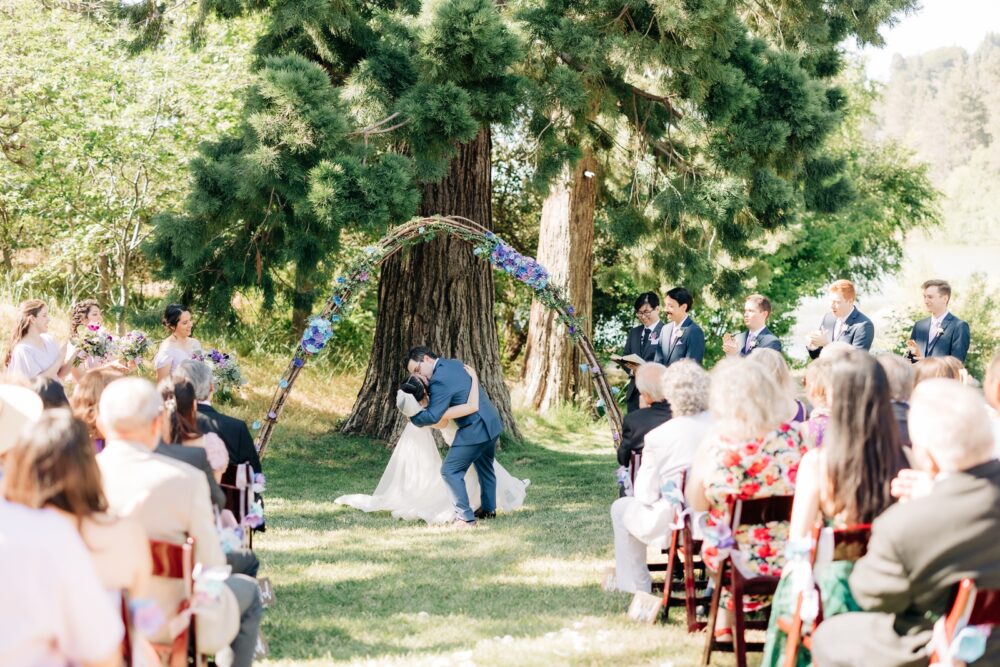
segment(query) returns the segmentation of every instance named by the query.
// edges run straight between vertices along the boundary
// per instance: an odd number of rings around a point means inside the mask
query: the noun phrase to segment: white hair
[[[112,433],[128,433],[147,428],[158,416],[162,408],[162,398],[154,385],[146,379],[128,377],[116,380],[109,384],[102,393],[99,404],[99,418],[103,426]]]
[[[709,406],[715,425],[715,432],[726,438],[752,440],[763,436],[780,426],[788,406],[788,397],[779,386],[772,372],[762,364],[740,358],[721,360],[712,370],[709,397]]]
[[[208,401],[212,390],[212,372],[209,366],[203,362],[195,359],[182,361],[174,371],[173,375],[184,379],[191,383],[194,389],[196,400],[201,401]]]
[[[711,381],[708,372],[695,362],[689,359],[682,359],[668,367],[663,377],[662,388],[663,395],[670,405],[673,417],[698,414],[708,409],[709,391]]]
[[[661,364],[650,362],[640,364],[635,373],[635,385],[637,390],[650,398],[652,402],[659,402],[664,400],[662,385],[662,381],[667,368]]]
[[[994,445],[992,425],[982,396],[974,389],[956,380],[941,378],[932,378],[919,383],[914,390],[911,398],[909,416],[909,432],[914,448],[928,451],[943,472],[961,471],[985,462],[993,457]]]
[[[795,398],[797,394],[797,388],[789,370],[787,363],[781,353],[770,348],[756,348],[746,357],[751,361],[762,365],[769,371],[781,390],[790,398]]]

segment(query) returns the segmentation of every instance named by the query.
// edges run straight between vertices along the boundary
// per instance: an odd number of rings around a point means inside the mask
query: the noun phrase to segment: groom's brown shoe
[[[451,523],[450,527],[454,529],[465,529],[474,528],[477,526],[477,522],[475,520],[471,521],[466,521],[462,519],[457,518]]]

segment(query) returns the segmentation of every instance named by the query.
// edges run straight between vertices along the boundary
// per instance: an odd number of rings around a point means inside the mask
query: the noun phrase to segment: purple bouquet
[[[216,349],[212,349],[208,353],[200,352],[193,354],[192,358],[204,362],[211,368],[216,391],[220,398],[231,397],[234,391],[247,383],[242,374],[241,368],[237,362],[235,354],[222,352]]]
[[[114,338],[102,328],[89,325],[80,333],[79,339],[76,344],[77,351],[73,359],[73,365],[77,366],[86,363],[88,359],[106,359],[114,355],[116,350]]]
[[[137,330],[133,330],[118,339],[117,344],[118,355],[126,364],[134,362],[138,365],[142,365],[143,359],[148,352],[150,347],[150,343],[148,337],[142,332]]]

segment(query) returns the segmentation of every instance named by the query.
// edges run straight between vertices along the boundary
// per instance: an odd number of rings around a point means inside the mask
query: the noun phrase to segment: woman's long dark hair
[[[890,492],[890,481],[907,465],[891,403],[891,395],[888,379],[880,364],[870,354],[850,354],[835,362],[832,373],[830,417],[823,445],[826,454],[827,472],[831,485],[835,512],[845,514],[850,523],[869,523],[895,501]]]
[[[203,435],[197,425],[197,404],[193,384],[185,380],[172,380],[168,379],[160,384],[161,395],[169,410],[169,444],[182,444],[187,441],[198,439]]]

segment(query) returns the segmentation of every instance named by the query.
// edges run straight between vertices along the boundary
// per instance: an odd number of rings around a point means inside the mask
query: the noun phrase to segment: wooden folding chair
[[[730,556],[721,563],[719,571],[712,578],[714,586],[706,629],[707,634],[705,647],[701,664],[706,667],[710,664],[712,652],[716,650],[735,653],[737,667],[747,667],[746,655],[748,651],[763,652],[763,642],[746,642],[745,630],[766,630],[768,622],[767,612],[762,620],[746,620],[742,602],[746,595],[773,595],[780,580],[780,576],[761,575],[751,578],[744,577],[734,565]],[[774,521],[790,521],[793,495],[743,500],[730,500],[730,528],[734,536],[740,526],[765,524]],[[717,641],[714,635],[723,587],[729,589],[733,597],[734,617],[732,644]]]
[[[706,589],[708,583],[707,570],[700,556],[702,541],[693,539],[691,518],[689,514],[683,517],[681,529],[671,531],[668,540],[668,557],[664,579],[663,610],[662,621],[667,622],[671,603],[685,604],[687,626],[689,634],[705,628],[705,622],[697,620],[697,606],[710,604],[711,597],[706,594],[698,595],[697,591]],[[682,491],[686,490],[687,470],[681,474],[680,486]]]
[[[994,627],[1000,625],[1000,589],[977,589],[974,582],[970,579],[962,579],[958,585],[955,600],[945,620],[945,639],[949,645],[957,633],[966,626],[987,625]],[[930,664],[938,662],[940,658],[935,650],[931,655]]]
[[[797,597],[794,611],[792,617],[782,617],[777,620],[777,626],[787,635],[784,667],[795,667],[800,645],[811,651],[811,636],[823,618],[823,606],[818,585],[815,585],[820,607],[811,628],[804,629],[801,614],[803,599],[801,592]],[[871,524],[857,524],[833,530],[833,561],[856,561],[865,555],[871,531]],[[817,547],[823,527],[822,523],[817,523],[812,532],[813,542],[809,555],[809,564],[811,568],[815,565]]]
[[[634,450],[630,451],[630,478],[632,486],[634,492],[635,481],[638,470],[641,465],[642,455]]]
[[[195,541],[191,536],[182,544],[150,540],[150,546],[153,564],[152,576],[183,580],[184,590],[184,597],[179,605],[176,613],[182,613],[190,606],[194,593],[193,571],[194,567],[194,549]],[[152,643],[153,648],[162,659],[166,658],[170,667],[186,667],[190,665],[204,666],[204,661],[197,651],[195,617],[192,615],[188,624],[171,642],[162,644]]]
[[[243,519],[249,512],[254,499],[253,488],[253,479],[254,473],[249,463],[234,464],[230,463],[224,471],[220,485],[226,497],[226,508],[232,512],[238,523],[242,525]],[[247,544],[252,550],[253,530],[246,528]]]

